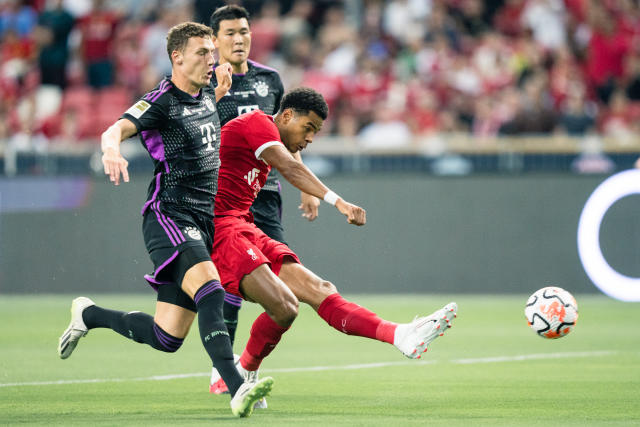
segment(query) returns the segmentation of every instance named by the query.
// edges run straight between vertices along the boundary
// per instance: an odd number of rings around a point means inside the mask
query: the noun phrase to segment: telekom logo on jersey
[[[211,144],[216,141],[216,134],[215,125],[210,122],[200,126],[201,134],[203,136],[202,143],[207,146],[207,150],[214,150],[214,148]]]

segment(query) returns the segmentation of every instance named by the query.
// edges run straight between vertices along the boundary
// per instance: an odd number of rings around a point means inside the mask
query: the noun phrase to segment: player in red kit
[[[330,190],[303,164],[291,155],[305,148],[321,128],[328,113],[328,107],[322,95],[310,88],[297,88],[284,96],[277,114],[273,117],[257,110],[230,121],[221,131],[220,157],[221,161],[214,215],[215,234],[212,258],[220,273],[222,284],[227,292],[260,304],[266,310],[253,323],[249,340],[240,358],[238,369],[247,379],[257,379],[260,362],[271,352],[297,316],[299,301],[309,304],[328,324],[343,333],[365,337],[393,344],[408,358],[419,358],[431,342],[448,328],[457,310],[456,303],[451,303],[427,317],[416,318],[412,323],[398,324],[384,320],[365,308],[343,299],[333,284],[321,278],[303,266],[295,253],[286,245],[269,238],[253,224],[249,209],[273,166],[285,179],[302,191],[322,199],[334,206],[346,217],[349,223],[360,226],[366,223],[366,210],[346,201]]]

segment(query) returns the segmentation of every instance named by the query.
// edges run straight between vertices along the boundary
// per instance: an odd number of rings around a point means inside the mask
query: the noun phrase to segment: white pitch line
[[[489,363],[512,362],[531,360],[556,359],[584,357],[598,357],[614,355],[616,351],[594,351],[592,352],[580,352],[548,353],[493,357],[479,358],[455,359],[444,363],[463,364],[476,364]],[[40,386],[45,385],[60,385],[75,384],[121,382],[154,381],[160,381],[199,377],[208,377],[210,372],[205,373],[194,373],[152,376],[145,377],[123,378],[85,379],[30,382],[0,383],[0,387]],[[337,366],[321,366],[265,369],[263,373],[318,372],[316,371],[368,369],[415,364],[425,365],[438,363],[437,359],[436,360],[410,361],[382,362],[362,364],[356,364]]]
[[[480,358],[458,359],[452,361],[452,363],[461,364],[468,364],[491,363],[506,362],[530,360],[553,359],[581,357],[594,357],[607,356],[615,354],[617,353],[614,351],[594,351],[590,352],[577,352],[555,353],[549,353],[533,354],[513,356],[507,356]]]

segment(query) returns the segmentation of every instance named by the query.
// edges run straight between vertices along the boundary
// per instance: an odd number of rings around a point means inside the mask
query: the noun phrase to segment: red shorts
[[[291,257],[295,262],[300,263],[299,258],[287,245],[271,239],[246,218],[234,216],[222,216],[214,218],[215,231],[213,248],[211,257],[220,275],[222,285],[226,292],[243,297],[239,289],[240,282],[244,277],[263,264],[268,264],[273,272],[278,275],[284,259],[287,256]]]

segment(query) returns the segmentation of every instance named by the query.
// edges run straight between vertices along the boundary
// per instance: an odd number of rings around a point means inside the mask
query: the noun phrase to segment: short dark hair
[[[168,31],[167,38],[167,50],[170,60],[172,61],[171,55],[173,51],[183,51],[187,44],[189,39],[193,37],[212,37],[213,35],[211,28],[201,24],[193,22],[186,22],[174,26]]]
[[[213,31],[213,33],[216,37],[220,28],[220,22],[224,20],[232,20],[245,18],[248,22],[250,16],[248,11],[243,7],[236,5],[228,5],[217,8],[212,14],[210,18],[210,26]]]
[[[309,87],[301,87],[290,90],[283,96],[280,106],[279,111],[282,112],[286,109],[292,109],[295,113],[308,114],[310,110],[314,112],[324,120],[328,117],[329,108],[324,98],[320,93]]]

